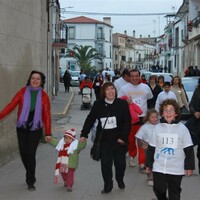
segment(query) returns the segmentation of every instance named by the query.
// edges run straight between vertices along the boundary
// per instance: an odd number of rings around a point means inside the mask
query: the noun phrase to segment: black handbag
[[[101,140],[104,129],[109,116],[109,113],[111,112],[109,112],[104,124],[103,128],[102,129],[98,139],[97,142],[94,142],[92,147],[90,151],[90,155],[93,160],[98,161],[100,160],[101,156],[100,150],[101,146]]]
[[[190,133],[194,146],[200,144],[200,119],[195,118],[197,117],[191,116],[185,124],[185,125],[188,129]]]

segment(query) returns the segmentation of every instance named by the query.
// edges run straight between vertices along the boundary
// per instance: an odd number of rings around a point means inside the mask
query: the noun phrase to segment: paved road
[[[150,200],[155,197],[151,187],[146,185],[146,175],[139,173],[137,167],[133,168],[127,167],[125,178],[126,189],[122,191],[118,189],[116,182],[114,182],[114,190],[109,194],[103,196],[100,192],[103,187],[103,183],[100,171],[100,163],[92,160],[89,156],[89,152],[91,145],[90,138],[89,140],[86,149],[80,153],[80,163],[75,175],[75,183],[73,188],[73,192],[70,193],[65,190],[62,183],[55,185],[53,184],[54,168],[57,156],[57,153],[51,145],[47,144],[40,144],[37,154],[37,170],[36,177],[37,175],[36,191],[32,192],[28,191],[25,182],[25,172],[20,159],[18,158],[12,161],[6,165],[0,168],[0,200],[53,200],[57,199],[62,200],[68,199],[73,200],[123,200]],[[75,91],[74,99],[66,116],[54,119],[54,135],[60,139],[62,137],[64,130],[72,127],[76,128],[77,132],[80,133],[83,123],[89,111],[86,110],[80,111],[81,99],[81,95],[78,95],[78,88],[73,88]],[[184,177],[182,185],[183,192],[182,193],[182,200],[200,200],[200,194],[199,190],[200,182],[200,177],[195,170],[195,175],[191,177]]]

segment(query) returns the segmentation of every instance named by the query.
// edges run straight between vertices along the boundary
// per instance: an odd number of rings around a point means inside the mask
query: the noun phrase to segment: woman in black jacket
[[[101,193],[108,193],[112,191],[113,185],[113,177],[112,166],[114,161],[116,180],[120,189],[125,189],[125,185],[123,180],[126,167],[126,157],[127,149],[128,137],[131,127],[131,118],[127,102],[116,97],[116,89],[112,82],[107,82],[103,84],[101,91],[101,100],[95,101],[93,106],[89,114],[86,119],[83,127],[81,136],[80,141],[85,141],[90,131],[97,118],[98,122],[95,141],[96,143],[105,123],[105,127],[102,134],[101,143],[101,169],[104,182],[104,187]],[[107,116],[108,118],[106,122]]]

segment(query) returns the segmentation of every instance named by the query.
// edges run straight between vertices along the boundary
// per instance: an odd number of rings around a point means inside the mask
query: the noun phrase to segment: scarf
[[[30,86],[27,86],[25,91],[23,105],[21,113],[17,123],[17,126],[18,128],[21,127],[26,129],[27,125],[30,127],[31,127],[31,131],[37,130],[41,128],[42,128],[42,88],[40,87],[34,88],[29,85]],[[33,120],[33,121],[29,123],[31,124],[27,124],[28,120],[29,113],[30,113],[31,95],[31,91],[38,91],[35,108]]]
[[[74,142],[73,140],[69,147],[67,151],[68,154],[73,154],[74,150],[76,150],[78,146],[78,140],[76,139],[74,139]],[[63,137],[59,142],[57,146],[56,145],[56,150],[60,151],[61,150],[63,149],[65,142]]]

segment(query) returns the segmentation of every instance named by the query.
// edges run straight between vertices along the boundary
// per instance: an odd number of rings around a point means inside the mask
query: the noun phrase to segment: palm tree
[[[67,52],[67,56],[72,57],[76,60],[79,66],[84,70],[86,74],[90,72],[91,68],[91,64],[92,60],[97,59],[101,61],[102,59],[102,55],[99,53],[98,53],[97,49],[96,49],[91,46],[87,46],[77,45],[72,48],[74,49],[68,49]]]

